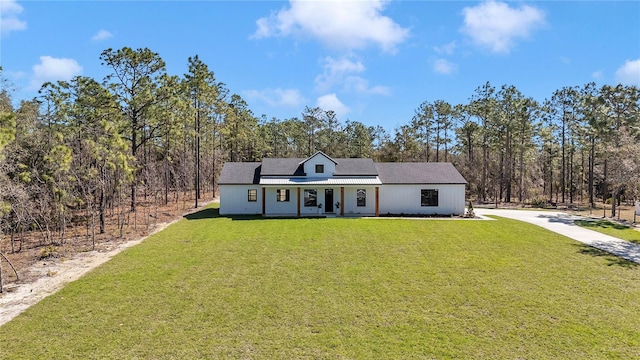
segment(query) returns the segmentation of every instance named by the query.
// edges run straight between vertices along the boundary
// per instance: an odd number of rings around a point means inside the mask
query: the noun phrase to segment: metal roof
[[[260,179],[259,184],[268,186],[271,185],[282,185],[299,186],[322,185],[381,185],[382,183],[378,177],[355,177],[309,178],[263,178]]]
[[[309,159],[293,158],[264,158],[262,162],[261,176],[287,176],[291,177],[298,176],[304,176],[303,163]],[[358,158],[338,158],[329,160],[336,162],[335,171],[335,176],[377,176],[378,172],[372,159]]]

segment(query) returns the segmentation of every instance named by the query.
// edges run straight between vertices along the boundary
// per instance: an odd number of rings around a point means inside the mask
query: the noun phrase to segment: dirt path
[[[171,222],[158,224],[147,236],[119,244],[116,248],[108,251],[94,251],[78,253],[71,259],[63,261],[57,260],[46,260],[37,262],[30,271],[39,275],[35,281],[16,285],[5,286],[4,293],[0,294],[0,326],[10,321],[22,312],[39,301],[63,288],[67,283],[77,280],[88,272],[106,262],[114,256],[124,250],[140,243],[150,236],[164,229],[182,219],[181,217]],[[201,210],[202,206],[183,214],[183,216]]]

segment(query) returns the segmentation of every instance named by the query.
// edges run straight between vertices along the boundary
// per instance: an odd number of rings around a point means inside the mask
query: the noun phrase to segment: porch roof
[[[342,177],[320,178],[304,178],[300,177],[284,178],[268,178],[262,177],[260,180],[260,185],[271,186],[281,185],[298,186],[323,185],[333,185],[337,186],[344,185],[381,185],[382,183],[378,177]]]

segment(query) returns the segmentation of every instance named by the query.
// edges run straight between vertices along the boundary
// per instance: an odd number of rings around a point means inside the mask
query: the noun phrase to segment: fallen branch
[[[19,276],[16,269],[15,268],[7,257],[1,252],[0,251],[0,256],[2,256],[12,268],[16,276],[16,281],[20,280],[19,279]],[[3,291],[2,279],[1,278],[2,273],[1,268],[1,263],[0,266],[0,293],[4,292]]]

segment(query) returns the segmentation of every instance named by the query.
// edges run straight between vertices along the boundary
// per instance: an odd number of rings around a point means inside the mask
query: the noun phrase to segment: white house
[[[376,216],[388,214],[423,214],[456,215],[464,213],[466,181],[451,163],[410,162],[406,163],[374,163],[371,159],[353,158],[333,159],[320,151],[306,159],[284,158],[266,158],[261,162],[225,162],[219,181],[220,191],[220,215],[259,214],[265,216],[303,216],[332,214],[338,216]]]

